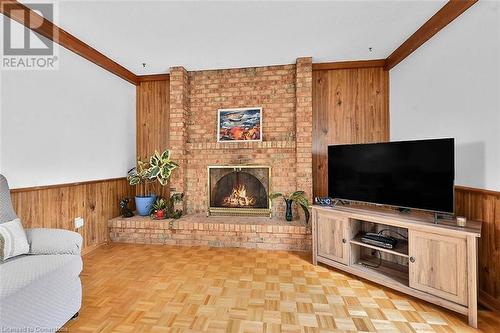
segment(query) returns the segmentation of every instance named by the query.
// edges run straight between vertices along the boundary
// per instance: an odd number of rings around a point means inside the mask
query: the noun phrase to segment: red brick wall
[[[174,119],[180,119],[180,109],[186,110],[184,118],[186,162],[184,168],[186,178],[184,188],[188,213],[193,212],[205,212],[207,208],[207,165],[247,164],[270,165],[272,169],[272,191],[288,192],[296,190],[298,185],[310,195],[312,188],[311,168],[313,162],[308,163],[311,152],[312,110],[310,106],[312,93],[312,66],[310,58],[300,58],[296,65],[269,66],[263,67],[188,72],[188,85],[175,84],[178,68],[171,69],[171,121],[176,127]],[[217,110],[221,108],[237,108],[240,107],[263,107],[263,142],[233,143],[217,143]],[[284,209],[282,200],[277,200],[272,211],[282,213]],[[179,95],[188,95],[187,105],[180,106],[173,99],[181,100]],[[311,178],[298,181],[297,174]],[[297,131],[299,130],[300,148],[297,144]],[[300,117],[296,112],[299,104]],[[182,89],[184,93],[180,93],[175,89]]]
[[[172,157],[180,166],[175,172],[175,176],[171,178],[171,188],[175,191],[187,193],[186,180],[187,175],[186,171],[187,163],[186,147],[187,137],[187,123],[189,108],[188,73],[183,67],[173,67],[170,73],[170,106],[169,139]],[[186,201],[183,207],[186,210]]]
[[[188,139],[190,143],[211,142],[216,141],[217,121],[217,110],[221,108],[257,107],[263,107],[263,141],[283,141],[295,133],[295,65],[286,65],[252,68],[216,70],[189,72],[190,105],[191,109],[188,127]]]
[[[312,58],[297,58],[296,73],[296,122],[297,180],[297,189],[305,190],[310,200],[312,200],[312,112]]]

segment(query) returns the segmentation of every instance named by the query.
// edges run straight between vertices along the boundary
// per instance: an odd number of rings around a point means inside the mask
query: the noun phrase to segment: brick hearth
[[[182,245],[203,245],[217,247],[236,247],[283,250],[309,251],[311,247],[311,229],[298,221],[294,221],[290,223],[281,220],[262,217],[207,217],[201,214],[191,214],[176,220],[153,220],[148,217],[137,216],[130,218],[124,218],[120,217],[109,220],[108,225],[111,242],[151,244]]]

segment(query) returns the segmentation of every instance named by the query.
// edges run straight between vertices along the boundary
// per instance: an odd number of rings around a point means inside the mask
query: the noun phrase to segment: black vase
[[[293,200],[289,199],[284,199],[286,204],[286,212],[285,217],[287,221],[292,221],[293,218],[292,207]]]

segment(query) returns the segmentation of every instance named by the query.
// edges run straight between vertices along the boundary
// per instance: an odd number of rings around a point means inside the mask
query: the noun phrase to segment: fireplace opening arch
[[[267,166],[208,166],[208,215],[244,215],[253,216],[257,215],[266,216],[271,216],[271,202],[269,198],[271,178],[271,169]]]

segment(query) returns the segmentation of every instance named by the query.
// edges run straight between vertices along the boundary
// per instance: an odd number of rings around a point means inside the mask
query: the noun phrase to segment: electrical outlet
[[[76,217],[74,221],[75,229],[77,229],[83,227],[84,223],[84,219],[81,217],[77,217],[77,219]]]

